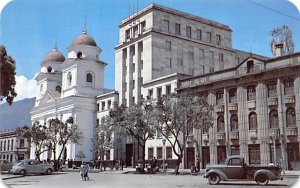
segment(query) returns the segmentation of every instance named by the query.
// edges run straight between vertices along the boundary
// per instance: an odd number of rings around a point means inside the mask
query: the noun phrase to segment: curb
[[[20,175],[19,176],[15,176],[7,177],[2,178],[2,180],[12,179],[22,177],[24,176]]]

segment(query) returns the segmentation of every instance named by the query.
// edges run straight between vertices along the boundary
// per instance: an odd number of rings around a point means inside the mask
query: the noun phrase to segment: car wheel
[[[257,184],[262,185],[267,185],[269,181],[268,177],[264,175],[260,175],[256,177],[256,180]]]
[[[219,183],[221,179],[220,179],[219,175],[215,174],[211,174],[211,176],[210,174],[208,178],[209,184],[215,185]]]
[[[21,170],[20,173],[21,175],[25,176],[26,175],[26,171],[25,170]]]
[[[46,173],[47,175],[51,175],[52,173],[52,169],[47,169]]]

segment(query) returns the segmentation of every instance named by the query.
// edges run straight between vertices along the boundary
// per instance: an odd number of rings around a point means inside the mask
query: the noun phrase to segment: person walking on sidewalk
[[[87,178],[89,181],[88,173],[90,170],[90,168],[89,163],[86,163],[83,167],[83,174],[84,180],[85,182]]]
[[[80,167],[80,174],[83,181],[84,179],[84,164],[82,162],[82,165]]]

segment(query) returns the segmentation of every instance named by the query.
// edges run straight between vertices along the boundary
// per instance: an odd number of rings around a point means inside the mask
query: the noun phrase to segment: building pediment
[[[47,91],[42,98],[40,102],[40,105],[54,102],[55,101],[60,99],[60,93],[56,91],[55,92],[53,91]]]

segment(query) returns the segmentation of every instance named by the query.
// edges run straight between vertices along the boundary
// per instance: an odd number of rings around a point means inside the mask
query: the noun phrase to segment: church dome
[[[54,48],[53,49],[53,50],[48,53],[45,57],[43,61],[51,61],[64,62],[65,58],[63,54],[61,52],[60,53],[56,47]]]
[[[87,34],[87,30],[85,28],[82,33],[83,34],[81,34],[77,37],[76,38],[72,43],[72,45],[87,45],[94,46],[96,47],[97,45],[93,38],[91,37]]]

